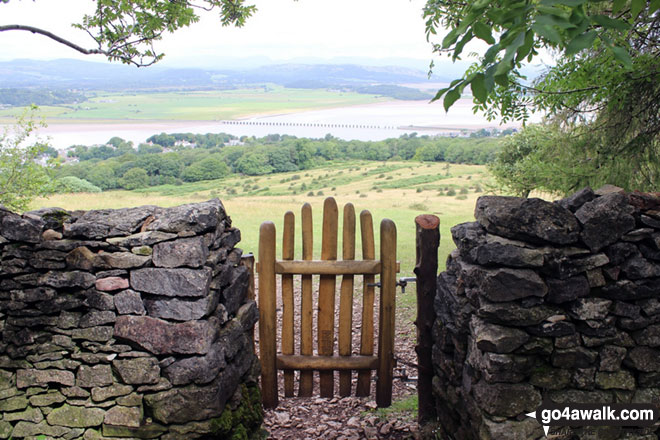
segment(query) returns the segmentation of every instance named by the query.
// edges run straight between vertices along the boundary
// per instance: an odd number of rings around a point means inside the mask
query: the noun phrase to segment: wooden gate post
[[[381,241],[380,245],[381,257],[381,288],[379,322],[378,377],[376,387],[376,402],[379,407],[387,407],[391,405],[392,395],[393,364],[394,358],[394,338],[396,287],[396,242],[397,238],[395,223],[388,219],[382,219],[381,224]]]
[[[432,379],[433,375],[432,354],[433,341],[432,334],[432,328],[435,318],[434,303],[437,287],[438,252],[440,237],[439,227],[440,221],[436,215],[420,215],[415,218],[416,230],[416,264],[414,271],[417,277],[416,283],[417,301],[417,316],[416,320],[417,334],[417,344],[415,348],[418,356],[418,421],[420,425],[436,418],[435,404],[432,392]]]
[[[276,237],[275,226],[273,222],[268,221],[261,224],[259,243],[259,263],[258,267],[259,279],[259,333],[261,368],[262,403],[265,408],[275,408],[278,404],[277,371],[276,366],[276,290],[275,261]]]

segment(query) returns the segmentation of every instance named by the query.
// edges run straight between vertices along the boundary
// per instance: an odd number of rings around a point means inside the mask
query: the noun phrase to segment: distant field
[[[472,165],[450,165],[448,169],[445,163],[377,162],[356,162],[351,164],[338,164],[312,170],[255,177],[238,177],[173,186],[154,187],[141,191],[113,191],[95,194],[58,195],[35,201],[32,207],[57,206],[67,209],[85,209],[115,208],[151,204],[163,206],[170,206],[218,197],[222,200],[235,226],[241,230],[243,239],[240,245],[246,252],[258,253],[258,228],[263,221],[272,220],[281,232],[283,214],[290,209],[296,214],[297,227],[300,232],[300,208],[304,202],[312,203],[316,227],[315,235],[316,253],[320,253],[320,223],[323,201],[328,195],[336,198],[341,210],[346,202],[354,203],[357,215],[363,208],[372,211],[376,233],[382,217],[395,220],[398,230],[398,258],[401,262],[401,276],[411,276],[415,262],[415,236],[414,217],[420,214],[432,212],[441,218],[441,236],[440,263],[443,268],[446,256],[454,247],[449,230],[455,224],[472,220],[475,201],[491,180],[485,167]],[[301,243],[297,242],[297,255],[301,255]],[[446,195],[448,190],[456,191],[456,195]]]
[[[317,109],[383,102],[387,99],[365,94],[306,89],[291,89],[278,86],[266,86],[257,88],[217,91],[181,91],[125,94],[100,92],[97,96],[80,104],[57,106],[42,106],[40,112],[49,122],[79,120],[107,121],[112,120],[185,120],[206,121],[232,119],[259,114],[275,114]],[[8,122],[21,113],[21,108],[0,109],[0,122]]]

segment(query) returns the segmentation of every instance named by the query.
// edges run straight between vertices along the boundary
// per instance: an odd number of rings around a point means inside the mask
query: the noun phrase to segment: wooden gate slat
[[[334,322],[336,275],[320,275],[318,307],[318,354],[324,356],[334,355]],[[323,211],[322,243],[321,258],[325,260],[337,260],[338,219],[338,208],[334,198],[329,197],[325,199]],[[330,371],[321,371],[319,375],[320,381],[320,397],[333,397],[334,391],[334,373]]]
[[[294,355],[294,306],[293,275],[289,274],[285,274],[281,276],[282,294],[282,353],[286,355]],[[293,260],[294,256],[295,240],[295,218],[293,212],[287,211],[284,217],[282,255],[282,260]],[[294,396],[294,370],[284,370],[284,389],[286,398]]]
[[[278,402],[276,355],[276,282],[274,269],[276,237],[275,226],[271,221],[263,222],[260,228],[259,249],[259,304],[260,319],[259,326],[260,357],[262,369],[261,373],[262,399],[264,407],[273,408],[277,406]]]
[[[312,275],[302,275],[301,318],[301,348],[300,350],[302,355],[313,355],[313,314]],[[303,260],[312,260],[313,256],[313,228],[312,209],[310,203],[305,203],[302,207],[301,212],[302,234],[302,244]],[[306,397],[312,396],[313,390],[313,371],[301,371],[300,375],[299,396]]]
[[[354,275],[343,275],[341,283],[340,292],[339,324],[338,349],[340,356],[351,356],[352,348],[352,327]],[[355,223],[356,223],[354,206],[348,202],[344,207],[343,224],[342,257],[344,261],[355,260]],[[351,396],[351,382],[352,372],[349,370],[340,372],[339,383],[339,393],[341,397]]]
[[[381,286],[379,321],[379,348],[378,353],[379,365],[377,374],[378,378],[376,386],[376,402],[379,407],[387,407],[391,405],[394,349],[394,331],[396,283],[396,226],[390,219],[382,219],[380,230],[381,237],[380,250],[380,256],[382,267],[382,271],[380,280]]]
[[[363,294],[360,355],[372,356],[374,352],[374,301],[375,291],[374,286],[367,285],[375,282],[375,275],[365,275],[363,278]],[[372,216],[369,211],[363,210],[360,214],[360,221],[362,248],[362,256],[363,260],[375,260],[375,248]],[[371,370],[364,370],[358,371],[358,378],[356,390],[356,396],[365,397],[370,395],[371,377]]]

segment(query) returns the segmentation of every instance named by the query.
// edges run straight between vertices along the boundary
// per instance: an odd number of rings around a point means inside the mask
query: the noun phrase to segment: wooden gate
[[[334,370],[339,370],[339,395],[350,396],[352,389],[352,371],[357,370],[358,379],[355,394],[359,396],[370,396],[371,370],[377,370],[376,401],[381,408],[391,405],[395,311],[396,274],[398,270],[396,259],[396,226],[390,219],[381,220],[380,259],[376,261],[372,215],[366,210],[360,213],[363,260],[355,260],[355,212],[352,203],[345,204],[343,215],[342,260],[337,261],[338,209],[334,199],[330,197],[324,201],[321,260],[313,260],[313,227],[311,206],[306,203],[301,209],[302,231],[302,260],[294,260],[294,214],[290,211],[285,214],[281,260],[276,259],[276,235],[274,223],[267,221],[260,226],[258,273],[259,287],[258,291],[260,315],[259,328],[260,355],[262,368],[261,381],[264,407],[271,408],[278,406],[278,389],[277,370],[284,370],[284,394],[288,397],[294,396],[294,370],[300,370],[298,396],[311,396],[313,389],[313,371],[319,371],[320,396],[334,397]],[[355,275],[363,275],[363,300],[360,355],[352,355],[353,295]],[[294,275],[301,275],[299,354],[294,353]],[[376,274],[380,274],[380,297],[378,347],[378,355],[374,357],[374,287]],[[282,306],[281,352],[278,352],[276,321],[276,274],[281,275]],[[317,354],[313,349],[313,275],[320,275],[318,296],[317,335]],[[337,275],[342,275],[339,300],[338,351],[335,355],[335,303]]]

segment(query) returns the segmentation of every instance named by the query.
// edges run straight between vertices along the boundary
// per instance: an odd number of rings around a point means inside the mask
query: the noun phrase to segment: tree
[[[440,44],[433,46],[436,51],[449,53],[454,60],[459,59],[469,41],[479,39],[491,45],[484,55],[466,71],[465,75],[437,93],[436,99],[442,98],[447,110],[469,86],[474,98],[475,110],[484,110],[489,118],[501,117],[504,121],[515,119],[526,121],[531,110],[543,111],[569,144],[558,144],[555,160],[568,164],[573,172],[575,163],[581,165],[580,178],[571,179],[570,186],[574,185],[588,175],[590,181],[618,182],[627,189],[650,189],[656,187],[660,171],[660,0],[624,0],[606,1],[584,0],[546,0],[530,2],[488,1],[461,2],[428,0],[425,10],[427,34],[431,39],[440,24],[452,28]],[[552,51],[556,57],[556,65],[549,67],[536,81],[530,82],[520,73],[524,62],[534,61],[542,50]],[[571,162],[576,152],[581,160]]]
[[[13,132],[7,126],[0,135],[0,204],[8,208],[19,211],[25,210],[30,202],[34,197],[46,195],[50,190],[50,178],[45,167],[37,163],[37,159],[47,150],[48,145],[38,139],[32,143],[28,143],[28,138],[34,134],[38,128],[46,125],[42,122],[35,122],[34,117],[37,108],[33,106],[23,113],[12,128]]]
[[[211,156],[192,164],[184,169],[181,175],[183,180],[191,182],[205,180],[219,179],[229,174],[230,170],[228,166],[220,159],[216,157]]]
[[[128,170],[123,176],[120,180],[120,185],[124,188],[128,190],[132,190],[142,188],[149,186],[150,180],[147,171],[142,168],[136,167]]]
[[[97,47],[87,48],[44,29],[17,24],[0,25],[0,32],[9,31],[26,31],[45,36],[84,54],[102,54],[112,61],[117,61],[138,66],[147,66],[157,62],[165,55],[156,51],[154,43],[162,38],[164,32],[172,32],[200,21],[196,11],[200,9],[209,11],[218,8],[220,12],[220,21],[224,26],[233,25],[239,27],[257,10],[254,5],[245,5],[244,0],[98,0],[94,14],[84,16],[82,22],[72,25],[91,36]],[[0,0],[1,5],[11,0]]]

